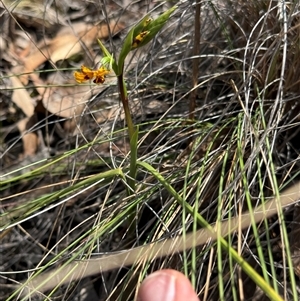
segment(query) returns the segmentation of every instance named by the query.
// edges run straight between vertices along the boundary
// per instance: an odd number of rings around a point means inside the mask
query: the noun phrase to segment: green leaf
[[[108,57],[106,56],[102,58],[100,62],[101,62],[101,65],[108,66],[109,66],[109,69],[113,68],[111,67],[112,65],[111,59]]]
[[[107,49],[101,41],[102,40],[98,39],[98,43],[104,55],[103,59],[100,61],[103,62],[103,65],[109,65],[109,68],[112,68],[114,70],[115,74],[118,69],[118,67],[112,55]]]
[[[108,57],[112,57],[112,55],[110,53],[101,41],[102,40],[98,39],[98,43],[104,55]]]
[[[130,52],[131,48],[132,41],[133,37],[133,29],[131,29],[127,35],[123,43],[123,45],[119,55],[118,66],[118,72],[115,74],[118,76],[122,73],[125,59],[128,53]]]
[[[166,11],[157,18],[148,24],[143,30],[152,30],[157,26],[161,26],[160,28],[169,20],[170,16],[178,7],[179,6],[175,6],[177,5],[173,6],[173,7]]]

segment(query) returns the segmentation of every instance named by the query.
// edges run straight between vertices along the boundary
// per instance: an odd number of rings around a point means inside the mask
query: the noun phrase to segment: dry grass
[[[49,20],[46,15],[36,13],[33,23],[29,24],[28,10],[14,11],[6,2],[0,18],[14,24],[15,35],[28,34],[34,43],[20,50],[21,42],[13,43],[8,29],[2,28],[5,47],[19,47],[14,57],[6,51],[0,62],[1,82],[1,163],[3,167],[1,182],[1,246],[2,258],[0,283],[3,288],[0,299],[15,300],[16,285],[29,278],[33,271],[54,270],[66,263],[135,247],[198,230],[197,213],[210,224],[221,222],[263,204],[299,179],[299,53],[300,49],[299,2],[257,1],[205,1],[201,5],[201,39],[198,66],[197,86],[193,86],[195,55],[194,15],[195,8],[190,1],[182,1],[173,17],[152,44],[133,53],[128,61],[126,77],[134,120],[140,127],[138,159],[152,165],[184,201],[181,205],[165,186],[145,168],[140,168],[136,179],[137,191],[133,197],[127,197],[125,181],[118,173],[119,169],[126,175],[129,168],[128,143],[114,79],[108,79],[108,87],[75,86],[71,73],[83,63],[93,66],[101,59],[95,39],[81,41],[72,56],[63,52],[64,59],[54,60],[53,54],[31,70],[25,62],[33,51],[49,55],[42,43],[46,37],[54,51],[61,35],[55,36],[52,24],[61,23],[60,27],[76,30],[75,38],[81,30],[91,32],[89,28],[75,26],[75,21],[94,24],[101,19],[124,28],[117,36],[106,39],[106,46],[116,52],[129,26],[152,8],[147,0],[131,4],[124,1],[120,4],[99,2],[83,3],[80,11],[75,6],[50,7],[59,17]],[[231,252],[222,250],[220,241],[207,240],[206,244],[148,262],[144,261],[64,285],[48,298],[60,300],[133,300],[137,285],[146,274],[156,269],[170,267],[185,272],[193,282],[201,300],[249,300],[268,299],[258,285],[236,262]],[[298,300],[299,272],[297,231],[298,225],[297,204],[260,223],[229,235],[226,240],[284,300]],[[68,96],[69,109],[52,111],[54,95]],[[27,115],[21,105],[11,100],[20,98],[39,103]],[[20,78],[23,90],[11,82],[11,75],[18,75],[28,71],[30,76]],[[171,5],[166,3],[153,11],[154,16]],[[196,97],[195,110],[191,116],[190,101]],[[134,209],[135,229],[130,223]],[[45,12],[45,4],[38,4],[40,8]],[[26,66],[17,72],[16,66]],[[19,90],[28,93],[16,95]]]

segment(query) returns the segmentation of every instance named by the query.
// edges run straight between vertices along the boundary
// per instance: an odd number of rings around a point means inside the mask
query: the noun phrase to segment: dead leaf
[[[81,51],[83,45],[88,48],[95,42],[97,38],[103,39],[109,36],[109,32],[114,34],[124,28],[122,25],[111,22],[108,27],[106,24],[91,27],[83,23],[72,24],[72,28],[64,28],[60,31],[58,33],[56,37],[50,41],[44,41],[36,46],[34,52],[24,59],[24,65],[21,69],[20,67],[13,68],[12,73],[29,73],[26,75],[22,76],[22,82],[26,85],[28,82],[28,75],[34,74],[33,71],[42,64],[48,60],[54,63],[60,60],[64,60]],[[79,31],[75,30],[79,28]]]
[[[11,81],[13,89],[12,100],[24,113],[27,117],[31,117],[33,115],[34,111],[34,102],[30,96],[26,89],[22,84],[20,80],[16,77],[11,77]]]
[[[39,143],[37,134],[35,133],[29,132],[31,133],[27,133],[22,137],[23,145],[23,156],[26,157],[35,155],[37,152]]]
[[[47,89],[42,101],[45,108],[51,113],[58,116],[67,118],[74,117],[80,114],[86,105],[89,100],[95,95],[106,89],[106,86],[96,86],[80,85],[68,87],[63,87],[63,86],[55,88]]]
[[[27,129],[30,118],[27,118],[23,119],[17,123],[17,126],[21,134],[25,134],[23,135],[22,136],[23,148],[23,152],[22,157],[26,157],[35,155],[38,149],[39,142],[38,140],[38,136],[36,133],[32,132],[27,132],[26,134],[26,129]]]

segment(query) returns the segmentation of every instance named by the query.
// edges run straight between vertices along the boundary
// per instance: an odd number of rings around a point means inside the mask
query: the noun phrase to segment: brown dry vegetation
[[[134,196],[128,197],[123,179],[113,176],[104,180],[96,175],[119,168],[129,171],[129,145],[115,77],[108,76],[104,85],[76,84],[72,74],[83,64],[92,68],[99,64],[102,54],[97,43],[98,37],[116,57],[129,28],[149,11],[154,17],[174,5],[176,1],[163,3],[145,0],[137,1],[16,1],[0,0],[0,7],[0,210],[0,300],[17,300],[16,287],[40,269],[55,270],[68,261],[83,260],[162,240],[199,229],[195,217],[178,204],[166,188],[146,170],[140,170],[136,177],[137,190]],[[149,162],[174,188],[179,195],[211,224],[241,214],[299,180],[299,148],[300,42],[299,3],[295,0],[281,6],[279,1],[224,1],[201,2],[200,48],[195,91],[193,95],[194,34],[195,3],[184,1],[178,3],[179,7],[164,28],[150,44],[131,53],[126,62],[126,78],[133,120],[140,128],[138,158]],[[34,294],[33,300],[43,300],[49,295],[49,300],[133,300],[139,283],[146,274],[160,268],[173,268],[187,272],[202,300],[269,300],[260,288],[233,260],[229,252],[219,250],[216,242],[208,240],[203,246],[150,261],[139,261],[134,265],[87,277],[60,286],[53,295]],[[254,226],[229,236],[228,241],[259,274],[263,275],[285,300],[298,300],[300,268],[299,253],[299,211],[297,203],[283,211],[284,222],[276,216],[262,222],[255,231]],[[194,98],[195,112],[188,111]],[[194,115],[194,122],[187,119]]]

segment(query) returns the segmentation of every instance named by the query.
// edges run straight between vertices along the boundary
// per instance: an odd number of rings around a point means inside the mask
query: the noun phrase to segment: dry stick
[[[44,292],[60,285],[86,277],[125,266],[129,266],[143,260],[152,260],[156,258],[165,256],[201,245],[205,244],[209,240],[214,241],[218,239],[217,231],[206,229],[201,229],[194,233],[187,234],[185,239],[181,236],[174,238],[166,239],[165,241],[152,243],[145,246],[138,247],[95,259],[91,259],[78,262],[73,262],[54,271],[42,274],[29,281],[24,285],[27,289],[23,292],[23,296],[35,292]],[[278,200],[274,198],[265,203],[265,211],[260,207],[254,210],[252,214],[256,223],[258,223],[271,216],[277,213],[277,206],[286,207],[296,202],[300,197],[300,181],[283,192]],[[239,229],[245,229],[251,226],[251,213],[247,212],[241,216],[234,217],[230,220],[225,221],[220,225],[222,238]]]
[[[194,119],[194,114],[196,106],[197,89],[196,88],[198,84],[199,63],[200,43],[200,37],[201,23],[200,19],[201,11],[201,1],[199,0],[197,1],[196,2],[196,6],[194,22],[194,36],[193,55],[194,56],[192,63],[192,80],[193,88],[190,94],[189,109],[189,119],[192,120]]]

